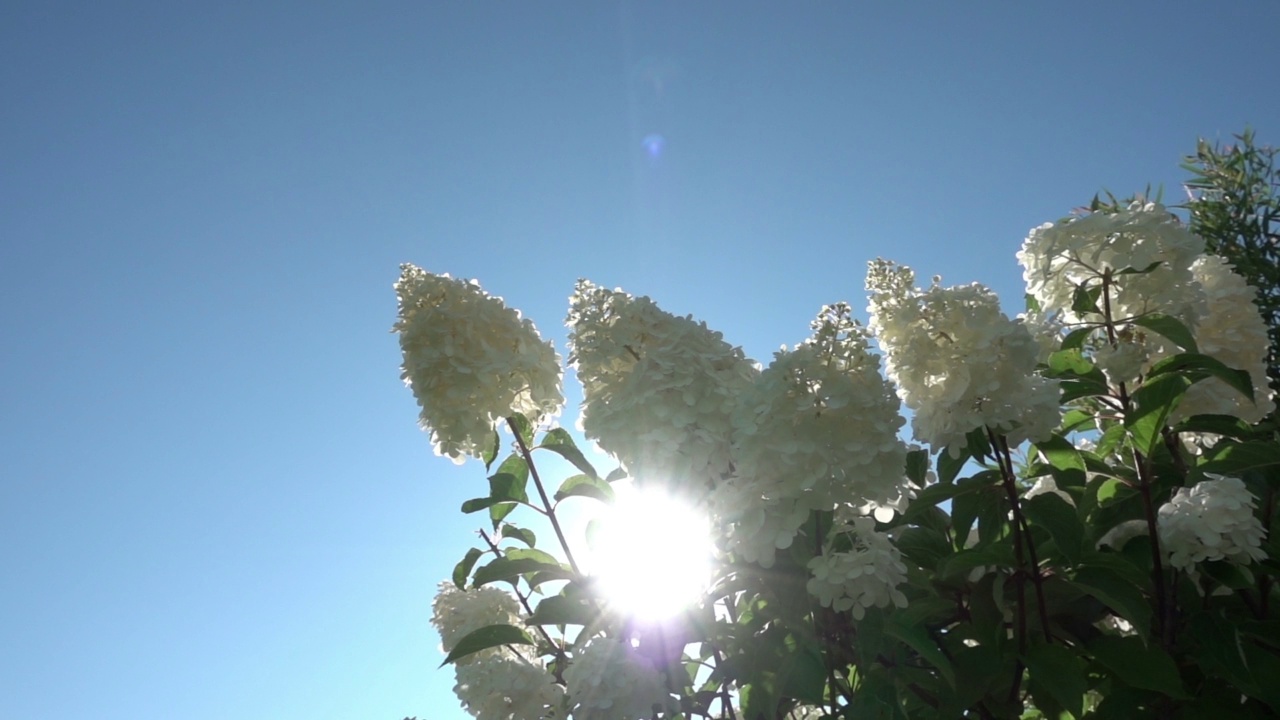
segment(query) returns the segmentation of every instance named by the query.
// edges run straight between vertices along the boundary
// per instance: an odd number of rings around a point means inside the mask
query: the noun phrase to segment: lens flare
[[[707,519],[688,505],[660,492],[620,488],[616,505],[601,519],[592,554],[593,574],[611,607],[632,618],[649,622],[668,618],[695,604],[705,593],[710,582],[712,549]]]
[[[644,137],[641,143],[643,148],[649,157],[656,160],[663,152],[666,142],[662,135],[654,133]]]

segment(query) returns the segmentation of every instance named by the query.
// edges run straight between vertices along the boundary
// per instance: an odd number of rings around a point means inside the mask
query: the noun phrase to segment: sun
[[[659,621],[670,617],[697,603],[707,591],[711,576],[712,546],[707,518],[688,505],[659,491],[624,486],[618,488],[617,503],[599,519],[591,555],[593,575],[610,607],[627,616],[643,621]]]

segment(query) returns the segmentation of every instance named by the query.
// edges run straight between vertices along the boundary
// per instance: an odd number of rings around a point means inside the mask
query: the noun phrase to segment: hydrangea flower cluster
[[[544,667],[510,655],[499,655],[457,666],[455,691],[465,710],[479,720],[552,720],[564,717],[564,689]]]
[[[506,647],[493,647],[455,660],[456,678],[455,693],[466,710],[480,720],[523,720],[527,718],[562,718],[564,690],[542,665],[533,663]],[[517,600],[507,592],[491,587],[462,590],[449,581],[440,584],[433,606],[432,623],[440,634],[444,653],[451,652],[465,636],[483,627],[500,624],[520,626],[522,621]]]
[[[664,482],[672,491],[687,490],[699,496],[730,469],[731,414],[739,394],[751,385],[758,371],[744,354],[702,323],[665,312],[646,296],[637,298],[619,290],[610,291],[580,279],[570,300],[570,360],[585,391],[580,425],[585,434],[621,461],[639,482]]]
[[[832,537],[843,532],[849,533],[853,541],[853,548],[848,551],[832,551],[830,541],[822,555],[811,559],[808,564],[813,576],[806,582],[809,593],[815,596],[824,607],[831,607],[838,611],[850,611],[855,619],[862,620],[867,608],[895,606],[904,609],[908,600],[896,586],[906,581],[906,567],[897,548],[887,534],[876,531],[874,520],[868,516],[853,519],[847,527],[837,528]]]
[[[460,640],[473,631],[491,625],[521,625],[521,614],[516,598],[501,589],[489,586],[464,590],[459,588],[451,582],[441,582],[432,606],[433,612],[431,622],[441,636],[443,652],[450,653]],[[499,649],[492,649],[457,660],[460,667],[479,658],[499,653]]]
[[[914,273],[908,268],[880,259],[870,262],[867,281],[870,298],[871,327],[886,354],[886,366],[905,404],[914,412],[912,426],[915,439],[929,444],[935,452],[951,444],[960,445],[968,432],[985,426],[1006,434],[1012,443],[1048,438],[1060,418],[1058,384],[1035,373],[1042,346],[1021,321],[1012,320],[1001,312],[997,296],[981,284],[943,288],[936,277],[930,289],[916,289]]]
[[[541,416],[557,414],[564,402],[561,390],[560,359],[550,344],[542,341],[532,323],[475,284],[424,271],[405,263],[395,287],[400,310],[393,331],[398,333],[403,356],[402,378],[411,388],[421,408],[420,423],[428,430],[436,453],[462,463],[466,456],[479,457],[488,443],[497,422],[519,413],[536,422]]]
[[[1268,329],[1256,305],[1257,291],[1235,272],[1226,259],[1215,255],[1206,255],[1196,260],[1191,269],[1195,281],[1203,289],[1207,302],[1206,311],[1195,326],[1195,335],[1199,350],[1221,361],[1229,367],[1248,371],[1253,384],[1255,397],[1252,401],[1217,378],[1209,378],[1191,385],[1176,412],[1175,419],[1196,414],[1223,414],[1235,416],[1251,424],[1259,421],[1274,409],[1273,394],[1269,387],[1266,362],[1269,346]]]
[[[711,514],[717,519],[715,526],[723,533],[728,547],[745,561],[759,564],[766,569],[773,566],[777,550],[790,547],[799,529],[805,522],[812,509],[805,498],[786,497],[767,499],[762,496],[751,480],[735,476],[729,478],[714,488],[710,497]]]
[[[1157,522],[1160,541],[1173,566],[1194,572],[1195,564],[1203,561],[1226,560],[1242,565],[1265,559],[1266,555],[1261,545],[1265,532],[1254,512],[1256,499],[1240,479],[1207,474],[1210,479],[1202,481],[1191,488],[1179,488],[1170,501],[1159,508]]]
[[[891,385],[880,374],[878,358],[869,352],[868,333],[852,319],[847,304],[827,306],[812,325],[813,336],[790,351],[782,350],[751,387],[742,392],[733,419],[733,460],[737,474],[715,490],[712,503],[728,532],[729,546],[751,560],[771,566],[775,549],[787,547],[811,510],[831,510],[841,503],[863,508],[903,508],[911,492],[903,471],[907,449],[897,434],[904,421]]]
[[[646,720],[654,716],[654,707],[671,709],[671,698],[665,687],[662,674],[649,659],[625,641],[606,637],[595,637],[588,642],[570,663],[564,674],[572,715],[575,720]]]
[[[1190,266],[1204,250],[1204,241],[1190,232],[1159,203],[1136,201],[1118,212],[1096,212],[1033,228],[1017,255],[1028,289],[1045,312],[1061,312],[1067,322],[1099,321],[1099,315],[1071,310],[1077,286],[1097,286],[1105,273],[1113,274],[1110,298],[1113,318],[1122,319],[1156,311],[1177,317],[1190,326],[1197,314],[1198,299]],[[1142,271],[1151,271],[1121,275],[1114,274],[1129,269]]]

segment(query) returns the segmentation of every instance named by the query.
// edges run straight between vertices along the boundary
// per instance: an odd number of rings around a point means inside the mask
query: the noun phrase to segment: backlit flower
[[[570,707],[574,720],[647,720],[655,715],[655,707],[671,710],[672,700],[666,688],[662,674],[649,658],[625,641],[603,637],[594,637],[575,656],[564,673]]]
[[[642,483],[663,482],[671,491],[685,490],[699,496],[729,470],[730,415],[739,393],[750,385],[758,371],[739,349],[731,346],[703,323],[662,311],[649,297],[633,297],[619,290],[610,291],[581,279],[575,289],[568,318],[571,351],[570,360],[585,391],[580,424],[585,434],[622,462],[632,476]]]
[[[855,619],[863,619],[866,609],[873,607],[883,608],[892,605],[901,608],[907,607],[907,599],[897,586],[906,580],[906,566],[902,563],[899,552],[887,535],[874,530],[875,522],[871,517],[855,518],[850,526],[835,529],[832,536],[846,531],[853,539],[853,548],[848,551],[832,551],[829,543],[823,554],[810,560],[808,564],[812,577],[807,581],[807,589],[825,607],[831,607],[838,611],[851,611]]]
[[[912,270],[880,259],[869,263],[867,287],[870,292],[870,325],[885,353],[887,370],[905,404],[914,412],[912,426],[915,439],[929,444],[935,452],[948,445],[961,445],[968,432],[985,427],[1007,435],[1014,444],[1027,439],[1042,440],[1050,436],[1060,417],[1058,384],[1035,373],[1042,353],[1041,344],[1022,322],[1009,319],[1000,309],[998,298],[987,288],[978,284],[942,288],[937,277],[929,289],[916,289]]]
[[[496,423],[519,413],[535,422],[543,416],[557,414],[563,402],[560,385],[560,361],[550,344],[542,341],[532,323],[473,283],[430,273],[406,263],[395,286],[399,304],[399,317],[392,330],[398,333],[403,356],[402,379],[409,385],[421,409],[420,422],[429,433],[436,452],[461,464],[466,456],[479,457],[490,440]]]

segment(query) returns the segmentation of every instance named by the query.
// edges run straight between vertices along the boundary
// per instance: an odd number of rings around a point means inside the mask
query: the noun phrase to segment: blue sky
[[[695,313],[758,359],[803,338],[818,307],[842,298],[863,309],[865,261],[884,255],[951,283],[986,282],[1017,311],[1022,285],[1014,254],[1030,227],[1061,217],[1105,188],[1123,195],[1162,184],[1170,203],[1181,199],[1179,161],[1199,136],[1223,140],[1252,123],[1262,142],[1280,143],[1274,48],[1280,5],[1269,3],[480,2],[108,3],[10,0],[0,5],[0,567],[0,717],[247,719],[460,718],[428,619],[433,588],[470,544],[475,523],[455,509],[483,489],[483,469],[435,459],[399,377],[392,287],[401,261],[475,279],[525,312],[563,351],[565,301],[577,276],[652,296],[674,313]]]

